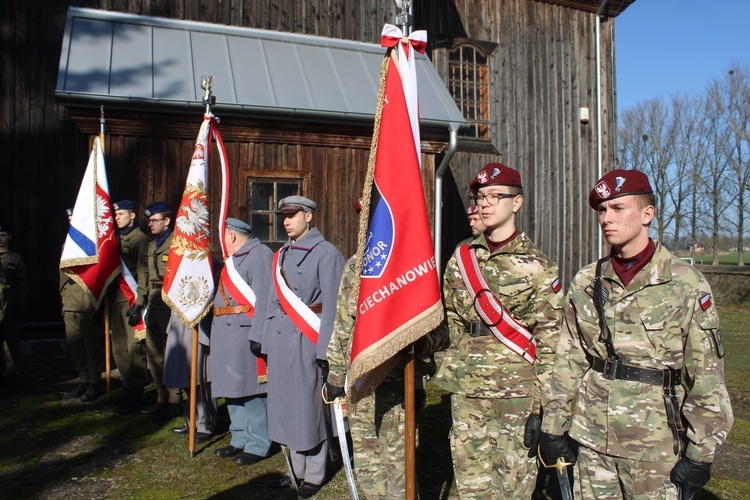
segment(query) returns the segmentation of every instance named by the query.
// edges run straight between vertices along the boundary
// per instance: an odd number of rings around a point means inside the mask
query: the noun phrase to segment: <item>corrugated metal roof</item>
[[[217,100],[214,112],[220,116],[227,114],[260,117],[287,117],[310,121],[373,122],[380,69],[385,50],[378,45],[321,37],[169,19],[71,7],[68,12],[56,88],[57,100],[69,105],[118,106],[130,109],[162,107],[183,108],[200,107],[203,91],[200,87],[201,74],[214,75],[213,92]],[[422,126],[433,128],[463,125],[465,121],[431,62],[426,56],[419,54],[417,60],[418,79]]]

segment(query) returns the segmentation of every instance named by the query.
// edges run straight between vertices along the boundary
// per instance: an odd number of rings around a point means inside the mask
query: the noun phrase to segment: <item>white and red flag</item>
[[[182,198],[175,219],[175,226],[163,282],[162,296],[164,301],[180,318],[187,327],[193,328],[208,311],[213,299],[215,288],[214,283],[209,208],[208,174],[209,156],[212,136],[216,139],[223,170],[223,181],[221,209],[219,227],[223,228],[226,215],[227,162],[225,149],[218,131],[216,118],[210,113],[206,113],[196,141]],[[222,250],[224,251],[223,232],[219,231]]]
[[[389,371],[397,353],[438,326],[443,318],[440,287],[421,176],[421,157],[415,51],[423,52],[426,46],[426,32],[418,31],[406,38],[398,27],[386,24],[381,36],[381,44],[388,48],[383,66],[375,120],[375,127],[365,187],[365,205],[361,213],[358,260],[361,265],[357,320],[354,329],[347,392],[354,402],[374,388]]]
[[[109,191],[103,152],[100,138],[96,137],[76,200],[60,262],[60,269],[67,275],[92,294],[98,306],[108,285],[120,272],[120,261],[119,250],[114,231],[114,220]]]
[[[117,277],[116,282],[126,298],[131,308],[136,305],[138,296],[137,291],[138,286],[134,276],[133,276],[122,257],[120,257],[121,270],[121,274]],[[133,327],[136,332],[145,332],[145,317],[148,309],[143,309],[139,323]]]

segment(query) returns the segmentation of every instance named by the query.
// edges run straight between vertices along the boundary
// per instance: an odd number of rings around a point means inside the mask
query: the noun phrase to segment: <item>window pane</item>
[[[287,242],[288,236],[284,227],[283,222],[283,216],[277,216],[276,233],[275,241],[282,242]]]
[[[260,182],[256,181],[250,181],[251,185],[251,211],[259,210],[263,211],[274,210],[273,187],[273,183]]]
[[[299,184],[295,182],[296,183],[286,183],[279,182],[277,185],[277,201],[285,197],[299,194]]]
[[[265,242],[269,241],[269,237],[272,226],[272,219],[273,215],[265,214],[256,214],[251,215],[251,225],[253,229],[253,236],[257,237],[261,241]]]

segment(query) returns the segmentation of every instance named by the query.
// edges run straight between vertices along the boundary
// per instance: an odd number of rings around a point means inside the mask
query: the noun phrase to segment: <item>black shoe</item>
[[[303,482],[299,488],[297,494],[298,492],[298,498],[309,498],[313,496],[319,492],[322,486],[317,485],[307,482]]]
[[[165,409],[170,403],[164,402],[158,402],[142,409],[138,412],[143,416],[150,416],[158,413]]]
[[[171,429],[171,432],[178,435],[186,435],[189,433],[189,429],[187,425],[184,425],[180,427],[175,427]]]
[[[175,418],[181,414],[180,408],[178,404],[168,403],[166,407],[161,410],[160,412],[153,414],[153,420],[159,423],[168,422]]]
[[[284,476],[268,483],[268,487],[276,489],[287,489],[292,488],[292,479],[288,476]]]
[[[250,453],[243,452],[234,457],[233,462],[239,465],[252,465],[259,462],[265,458],[254,454]]]
[[[195,437],[195,441],[200,443],[208,441],[213,437],[212,434],[208,433],[196,432]]]
[[[113,407],[121,406],[123,404],[129,399],[130,395],[131,387],[124,387],[122,391],[119,396],[112,400],[109,405]]]
[[[79,383],[71,389],[67,391],[62,393],[62,399],[72,399],[79,398],[85,393],[88,388],[88,383]]]
[[[134,410],[139,407],[143,404],[143,399],[144,387],[134,387],[129,390],[127,399],[120,405],[120,409],[127,411]]]
[[[88,387],[81,397],[81,401],[85,403],[90,403],[96,401],[103,393],[100,387],[99,383],[89,383]]]
[[[225,447],[219,448],[215,450],[215,455],[221,458],[230,458],[235,456],[243,452],[243,449],[239,448],[230,445]]]

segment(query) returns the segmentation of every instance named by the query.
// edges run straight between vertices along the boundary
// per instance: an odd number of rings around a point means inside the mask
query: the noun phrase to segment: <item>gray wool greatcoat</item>
[[[330,243],[325,240],[317,228],[313,228],[295,243],[288,241],[281,250],[280,261],[290,288],[307,305],[322,304],[321,323],[317,346],[308,340],[281,309],[275,287],[272,287],[263,335],[262,350],[268,355],[268,430],[269,438],[296,451],[310,450],[326,439],[324,411],[321,393],[321,372],[316,363],[317,359],[325,360],[327,347],[333,328],[339,284],[345,260],[340,252]]]
[[[239,249],[233,255],[235,267],[240,275],[253,291],[256,297],[255,311],[252,318],[245,313],[214,316],[211,330],[209,376],[212,383],[212,393],[214,397],[223,397],[238,398],[266,393],[266,383],[258,384],[256,360],[250,349],[250,340],[260,343],[270,291],[273,286],[271,279],[273,252],[256,238],[251,238]],[[224,290],[230,304],[226,304],[219,288],[223,286],[220,280],[216,290],[213,307],[238,306],[225,286]]]

